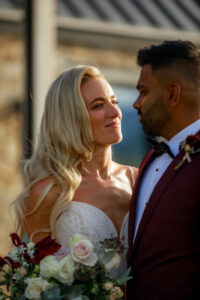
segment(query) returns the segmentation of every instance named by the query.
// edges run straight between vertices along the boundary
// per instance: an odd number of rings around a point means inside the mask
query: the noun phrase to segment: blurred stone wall
[[[8,252],[10,245],[10,240],[9,235],[14,229],[9,212],[9,206],[11,202],[21,190],[23,186],[23,182],[20,170],[20,161],[22,153],[21,124],[21,117],[19,108],[24,98],[24,49],[22,40],[11,34],[5,34],[1,33],[0,36],[0,102],[0,226],[0,256],[4,255]]]

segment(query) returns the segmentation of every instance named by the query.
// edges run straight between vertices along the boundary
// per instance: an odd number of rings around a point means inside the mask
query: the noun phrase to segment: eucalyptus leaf
[[[106,300],[110,299],[108,295],[108,294],[103,293],[105,294],[100,293],[102,294],[97,294],[99,295],[95,296],[95,300],[105,300],[106,298]]]
[[[27,244],[30,242],[27,232],[25,232],[23,236],[22,241],[23,242]]]
[[[11,297],[16,296],[16,294],[18,290],[18,288],[16,287],[12,287],[11,292]]]
[[[70,299],[74,300],[89,300],[89,298],[87,296],[83,295],[73,298]]]
[[[52,287],[54,288],[50,288],[45,291],[41,293],[41,299],[44,300],[56,300],[54,299],[58,300],[63,298],[62,297],[60,293],[60,288],[58,287]]]
[[[19,297],[18,300],[26,300],[27,298],[26,299],[25,295],[23,295]]]
[[[82,296],[84,290],[82,286],[83,285],[78,285],[74,286],[65,286],[64,290],[63,288],[62,291],[62,295],[64,296],[68,296],[70,300],[71,299],[77,298],[81,296]],[[68,299],[67,297],[66,299]]]
[[[8,280],[0,282],[0,286],[2,286],[8,284],[10,282]]]
[[[104,254],[101,260],[103,264],[106,264],[111,261],[114,256],[116,252],[116,250],[110,250],[112,251],[104,252]]]
[[[117,284],[120,285],[124,284],[126,282],[131,279],[132,279],[132,276],[129,276],[131,269],[131,267],[129,267],[116,281]]]

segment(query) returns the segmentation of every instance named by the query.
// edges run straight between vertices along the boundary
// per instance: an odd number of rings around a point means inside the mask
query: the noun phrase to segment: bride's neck
[[[102,179],[105,179],[109,177],[110,176],[111,168],[112,156],[111,147],[106,147],[108,148],[102,147],[97,147],[99,148],[95,148],[94,153],[91,160],[85,163],[85,166],[88,174],[93,175]]]

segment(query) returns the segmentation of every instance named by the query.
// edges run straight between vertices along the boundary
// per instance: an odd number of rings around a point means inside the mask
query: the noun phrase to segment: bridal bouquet
[[[0,300],[10,299],[14,300],[37,299],[51,300],[72,299],[76,300],[99,299],[108,299],[112,300],[117,299],[122,299],[123,295],[121,287],[126,281],[130,279],[129,274],[129,268],[121,277],[116,280],[111,280],[108,271],[119,266],[121,246],[115,238],[110,239],[106,239],[99,244],[102,249],[102,254],[99,258],[94,251],[91,241],[81,234],[78,233],[70,240],[71,250],[68,254],[65,249],[53,239],[48,237],[37,243],[30,242],[26,243],[22,241],[16,233],[12,233],[11,237],[13,245],[9,254],[3,258],[0,257],[0,286],[6,285],[9,296],[5,292],[5,288],[0,290]]]

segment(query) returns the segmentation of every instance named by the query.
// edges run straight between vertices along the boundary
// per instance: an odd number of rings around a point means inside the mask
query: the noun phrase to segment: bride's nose
[[[110,103],[108,109],[108,113],[110,117],[116,117],[114,118],[119,117],[121,118],[122,114],[120,109],[118,105],[116,104]]]

